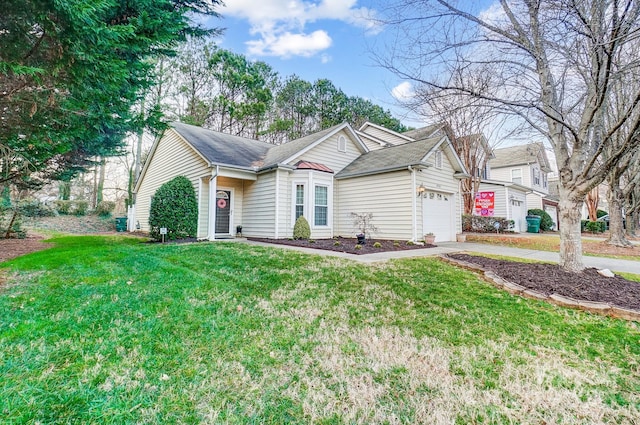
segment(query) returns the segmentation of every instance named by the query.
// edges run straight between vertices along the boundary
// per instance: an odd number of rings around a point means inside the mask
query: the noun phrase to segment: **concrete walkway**
[[[387,252],[359,255],[315,249],[272,244],[243,240],[244,243],[294,250],[311,254],[330,256],[348,259],[364,263],[374,263],[391,259],[425,257],[458,252],[475,252],[556,263],[559,263],[559,253],[553,252],[541,251],[486,244],[467,242],[462,243],[454,242],[440,242],[436,248]],[[609,269],[615,272],[622,272],[640,274],[640,262],[636,261],[599,257],[583,256],[583,261],[586,266],[601,269]]]

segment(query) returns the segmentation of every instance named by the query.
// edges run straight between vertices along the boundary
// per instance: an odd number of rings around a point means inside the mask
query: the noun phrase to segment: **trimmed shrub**
[[[109,201],[102,201],[100,202],[99,202],[94,211],[96,215],[97,215],[101,217],[109,217],[114,210],[115,208],[115,202]]]
[[[553,229],[554,223],[550,215],[545,211],[541,209],[528,209],[528,215],[535,215],[541,217],[540,230],[543,231],[549,231]]]
[[[66,200],[58,200],[54,201],[54,206],[59,214],[64,215],[68,215],[70,212],[72,208],[72,201]]]
[[[164,184],[157,190],[151,200],[149,220],[150,230],[150,236],[156,240],[161,240],[160,228],[166,228],[167,232],[166,239],[173,240],[180,238],[195,237],[197,230],[198,206],[195,191],[191,182],[185,176],[179,176]]]
[[[603,221],[586,221],[584,228],[584,231],[594,233],[601,233],[605,231],[606,229],[606,223]]]
[[[311,230],[308,222],[304,216],[299,216],[294,225],[293,234],[293,239],[309,239],[311,234]]]
[[[463,232],[495,233],[497,229],[493,226],[497,221],[500,225],[499,231],[502,232],[509,231],[513,228],[514,222],[513,220],[508,220],[501,217],[487,217],[471,215],[462,215],[462,226]]]
[[[75,200],[77,201],[72,201],[73,205],[73,214],[77,216],[85,216],[87,213],[89,205],[88,201],[80,200]]]
[[[37,200],[24,200],[19,202],[18,207],[20,214],[26,217],[50,217],[56,215],[56,211],[52,208],[48,206]]]

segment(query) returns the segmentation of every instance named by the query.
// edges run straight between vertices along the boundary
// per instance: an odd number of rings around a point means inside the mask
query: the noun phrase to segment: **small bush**
[[[393,244],[394,247],[399,247],[400,245],[400,243],[396,241],[394,241]]]
[[[415,245],[415,244],[414,242],[409,240],[409,241],[406,242],[406,245],[411,246]]]
[[[85,216],[87,213],[89,204],[87,201],[81,200],[75,200],[77,201],[72,201],[73,205],[73,214],[77,216]]]
[[[19,202],[18,206],[20,214],[26,217],[50,217],[56,215],[56,211],[52,208],[48,206],[37,200],[25,200],[20,202]]]
[[[333,245],[336,246],[340,246],[342,245],[340,241],[335,241]]]
[[[309,243],[311,244],[317,242],[315,240],[311,239],[309,239],[308,242]]]
[[[486,217],[471,215],[462,215],[462,224],[463,232],[494,233],[497,231],[494,225],[497,221],[500,225],[499,231],[503,232],[513,228],[514,223],[513,220],[508,220],[502,217]]]
[[[359,250],[362,249],[362,245],[356,244],[354,248],[355,250]]]
[[[379,242],[375,242],[373,245],[374,248],[381,248],[382,246],[383,245]]]
[[[584,228],[584,231],[594,233],[601,233],[605,231],[606,229],[606,223],[602,221],[586,221]]]
[[[72,201],[66,200],[58,200],[54,201],[54,206],[57,211],[60,215],[68,215],[70,212],[72,208]]]
[[[109,201],[102,201],[100,202],[99,202],[94,211],[96,215],[100,216],[101,217],[109,217],[111,214],[115,209],[115,202]]]
[[[309,239],[311,235],[311,230],[308,222],[304,216],[300,216],[296,221],[294,225],[293,234],[293,239]]]
[[[196,236],[197,228],[198,208],[195,191],[191,182],[185,176],[178,176],[162,185],[155,193],[151,200],[150,213],[149,217],[150,235],[154,240],[161,240],[160,228],[167,228],[167,233],[166,238],[169,240]]]
[[[545,211],[541,209],[528,209],[528,215],[535,215],[541,217],[540,230],[543,231],[549,231],[553,229],[554,223],[550,215]]]

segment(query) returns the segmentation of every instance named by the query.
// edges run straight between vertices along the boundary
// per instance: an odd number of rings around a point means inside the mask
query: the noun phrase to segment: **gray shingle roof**
[[[258,166],[267,154],[270,149],[274,148],[274,145],[242,137],[229,135],[195,126],[177,122],[173,122],[170,126],[186,140],[210,163],[217,164],[222,164],[248,168]]]
[[[437,123],[435,124],[407,131],[401,134],[405,136],[413,138],[414,140],[418,140],[434,136],[435,132],[443,128],[445,124],[443,123]]]
[[[550,171],[549,163],[542,143],[530,143],[530,144],[507,147],[494,150],[495,158],[489,161],[491,168],[509,167],[510,166],[538,162],[538,154],[542,154],[542,160],[541,167]]]
[[[403,144],[372,151],[366,153],[361,156],[348,165],[337,174],[336,178],[364,175],[384,171],[389,171],[406,167],[420,164],[422,160],[438,143],[443,138],[439,136],[414,142],[410,142]]]

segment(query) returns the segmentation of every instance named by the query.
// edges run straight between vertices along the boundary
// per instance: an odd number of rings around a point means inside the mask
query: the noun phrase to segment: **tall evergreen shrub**
[[[172,240],[180,238],[196,237],[197,228],[198,206],[195,191],[190,181],[185,176],[178,176],[161,186],[155,193],[151,201],[149,221],[150,229],[150,236],[157,240],[161,240],[160,228],[164,227],[168,229],[164,240]]]

